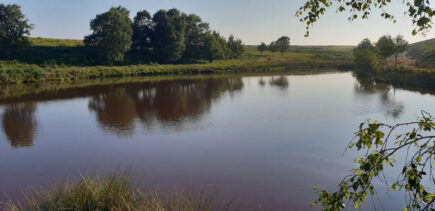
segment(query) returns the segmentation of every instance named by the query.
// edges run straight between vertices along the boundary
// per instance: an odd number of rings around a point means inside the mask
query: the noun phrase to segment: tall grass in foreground
[[[223,206],[216,205],[210,198],[207,198],[203,192],[197,197],[181,193],[174,193],[164,197],[155,192],[146,194],[142,191],[133,189],[126,174],[114,174],[104,177],[94,177],[84,176],[76,183],[62,183],[51,187],[36,189],[32,189],[24,194],[22,199],[10,199],[9,201],[0,203],[0,210],[21,211],[21,210],[40,211],[74,210],[89,211],[99,210],[100,211],[123,210],[172,211],[185,211],[230,210],[231,202]]]

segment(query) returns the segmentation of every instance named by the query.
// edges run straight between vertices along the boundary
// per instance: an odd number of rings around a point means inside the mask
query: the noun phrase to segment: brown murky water
[[[340,177],[348,174],[354,154],[350,152],[342,156],[343,150],[357,128],[358,123],[368,118],[376,119],[391,123],[412,120],[421,109],[435,113],[435,97],[431,94],[392,88],[386,85],[370,86],[362,85],[349,73],[326,73],[316,75],[195,77],[170,80],[137,81],[57,89],[22,88],[12,92],[13,87],[3,88],[0,104],[0,191],[13,196],[26,188],[79,177],[81,173],[100,174],[128,170],[137,185],[165,190],[217,190],[217,200],[235,200],[242,210],[261,206],[263,210],[306,210],[315,196],[311,187],[317,185],[333,188]],[[382,195],[375,201],[382,201],[385,209],[400,209],[403,204],[403,195]],[[6,98],[7,93],[14,95]]]

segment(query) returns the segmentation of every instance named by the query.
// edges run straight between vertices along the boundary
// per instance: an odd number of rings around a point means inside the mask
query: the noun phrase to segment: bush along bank
[[[377,81],[382,82],[389,83],[395,86],[401,87],[401,86],[421,88],[435,90],[435,70],[424,70],[414,69],[402,67],[396,70],[390,68],[376,71],[375,76],[374,76]]]

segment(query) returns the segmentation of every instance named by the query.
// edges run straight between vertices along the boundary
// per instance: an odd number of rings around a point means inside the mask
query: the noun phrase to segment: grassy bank
[[[0,62],[0,84],[56,81],[63,81],[123,77],[161,75],[201,74],[207,74],[259,72],[277,71],[286,70],[306,70],[314,68],[335,68],[345,64],[342,62],[317,60],[313,58],[308,57],[303,59],[297,58],[290,60],[282,59],[278,58],[259,60],[244,59],[240,60],[230,60],[218,61],[206,64],[191,64],[169,65],[140,65],[118,66],[88,66],[82,67],[70,66],[48,65],[44,66],[25,64],[13,62]]]
[[[99,210],[103,211],[116,210],[123,210],[176,211],[182,210],[187,211],[192,211],[199,210],[203,211],[212,210],[229,210],[232,202],[222,205],[216,203],[202,192],[198,196],[180,193],[163,195],[156,192],[150,192],[146,193],[138,189],[134,189],[127,175],[123,174],[116,174],[100,178],[83,176],[81,180],[75,183],[63,183],[53,186],[42,188],[29,190],[19,199],[11,199],[8,201],[0,203],[0,210],[22,211],[33,210],[47,211],[68,210],[77,210],[90,211]]]
[[[301,71],[317,69],[334,69],[338,68],[348,69],[352,67],[352,46],[292,46],[283,56],[279,53],[266,52],[260,53],[255,46],[245,46],[245,52],[239,60],[221,60],[209,63],[179,64],[168,65],[150,64],[131,65],[125,64],[117,66],[99,66],[87,65],[83,42],[79,40],[36,38],[30,38],[31,47],[20,53],[18,61],[0,61],[0,84],[15,84],[37,82],[62,81],[80,81],[92,79],[120,78],[165,75],[188,75],[242,73],[269,73],[287,71]],[[391,83],[398,86],[408,86],[435,89],[435,69],[433,68],[406,65],[395,72],[390,68],[382,68],[376,75],[376,80]],[[421,51],[418,44],[411,45],[410,52],[416,54]]]
[[[30,38],[30,46],[24,50],[17,53],[17,61],[0,61],[0,84],[7,84],[37,82],[56,81],[68,81],[109,78],[122,77],[131,77],[155,75],[177,75],[235,73],[264,72],[269,72],[287,70],[305,70],[321,68],[334,68],[348,66],[351,62],[351,52],[348,47],[306,47],[296,46],[283,55],[275,53],[266,52],[262,54],[256,50],[254,46],[247,46],[245,52],[240,59],[234,60],[222,60],[211,63],[207,63],[199,61],[193,64],[181,64],[167,65],[151,64],[129,65],[128,61],[124,64],[117,66],[103,66],[87,65],[86,56],[82,40],[53,39],[43,38]]]
[[[266,55],[256,55],[251,53],[247,53],[244,58],[237,60],[222,60],[211,63],[197,64],[156,65],[135,65],[113,66],[71,66],[51,64],[40,65],[17,62],[12,62],[0,61],[0,84],[20,83],[54,81],[64,81],[108,78],[157,75],[205,74],[261,72],[279,71],[286,70],[306,70],[316,68],[335,68],[348,65],[351,61],[343,60],[339,60],[319,59],[310,54],[292,53],[290,52],[283,55],[276,55],[272,56]]]

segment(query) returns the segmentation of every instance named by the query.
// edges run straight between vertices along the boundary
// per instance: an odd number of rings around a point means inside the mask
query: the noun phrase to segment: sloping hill
[[[435,66],[435,38],[427,40],[411,44],[408,49],[407,56],[415,60],[416,60],[416,65],[420,67],[425,67],[434,68]]]
[[[415,43],[411,44],[410,44],[407,55],[412,58],[417,59],[421,58],[425,53],[435,50],[435,38],[431,39]]]

